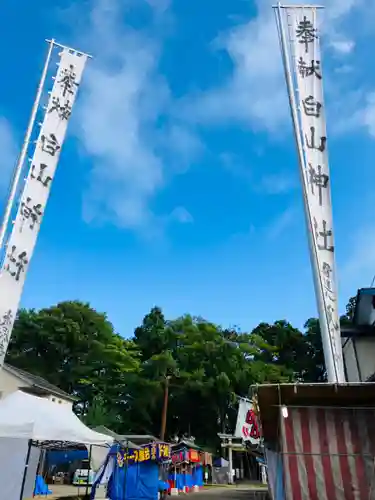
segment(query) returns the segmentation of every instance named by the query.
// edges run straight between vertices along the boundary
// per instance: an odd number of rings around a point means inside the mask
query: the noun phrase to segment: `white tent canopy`
[[[108,446],[113,442],[113,438],[109,436],[95,432],[83,424],[67,405],[57,404],[48,400],[25,393],[20,390],[7,396],[4,400],[0,401],[0,438],[16,438],[31,439],[35,441],[66,441],[88,445],[101,445]]]

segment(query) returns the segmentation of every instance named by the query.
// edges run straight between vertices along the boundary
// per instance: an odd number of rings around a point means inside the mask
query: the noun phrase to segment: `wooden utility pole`
[[[167,413],[168,407],[169,387],[169,381],[170,377],[166,375],[165,380],[164,401],[163,405],[161,421],[161,425],[160,438],[163,442],[165,438],[166,426]]]

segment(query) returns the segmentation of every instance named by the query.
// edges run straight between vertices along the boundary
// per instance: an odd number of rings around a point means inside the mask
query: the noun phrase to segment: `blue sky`
[[[237,325],[245,331],[260,322],[286,318],[299,328],[316,310],[303,216],[298,171],[271,0],[102,0],[39,2],[4,2],[1,7],[0,26],[4,42],[0,47],[3,76],[0,83],[1,182],[3,200],[27,122],[47,48],[44,39],[50,37],[93,55],[85,73],[24,290],[22,306],[41,308],[69,298],[89,301],[96,309],[107,312],[116,329],[127,337],[153,305],[161,305],[168,319],[189,312],[226,326]],[[371,20],[375,11],[374,0],[326,0],[324,18],[324,67],[335,234],[341,310],[360,286],[368,286],[375,272],[375,232],[373,190],[375,179],[375,75],[372,51],[375,35]]]

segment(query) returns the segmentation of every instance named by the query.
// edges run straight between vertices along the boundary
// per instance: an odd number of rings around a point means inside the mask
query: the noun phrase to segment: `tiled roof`
[[[11,373],[17,377],[22,379],[27,383],[35,387],[43,390],[67,400],[74,401],[77,399],[75,398],[56,386],[50,383],[46,380],[39,376],[37,376],[8,364],[4,364],[4,369]]]
[[[109,429],[103,425],[99,425],[93,429],[94,431],[107,435],[111,437],[116,441],[121,443],[125,443],[128,447],[135,449],[140,449],[140,446],[139,446],[132,441],[128,439],[125,435],[120,435]]]

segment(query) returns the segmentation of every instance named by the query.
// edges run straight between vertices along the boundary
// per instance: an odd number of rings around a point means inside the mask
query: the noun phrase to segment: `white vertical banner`
[[[240,438],[245,442],[248,442],[254,446],[259,445],[260,443],[260,435],[257,418],[254,410],[254,406],[252,402],[248,400],[244,399],[240,399],[239,404],[235,434],[235,437]]]
[[[329,382],[345,382],[340,330],[336,278],[335,253],[329,168],[328,159],[326,126],[319,28],[317,22],[317,8],[310,6],[287,7],[281,9],[285,11],[289,38],[289,47],[285,47],[286,55],[292,62],[292,80],[295,86],[293,90],[299,121],[296,132],[300,137],[303,153],[301,163],[304,197],[312,247],[311,253],[320,324],[328,378]]]
[[[87,56],[64,47],[60,55],[60,60],[52,91],[50,95],[45,115],[36,144],[30,167],[21,197],[17,213],[7,246],[4,261],[0,271],[0,370],[3,365],[13,326],[19,305],[25,280],[26,273],[33,253],[42,220],[46,207],[62,146],[66,133],[68,124],[87,58]]]

